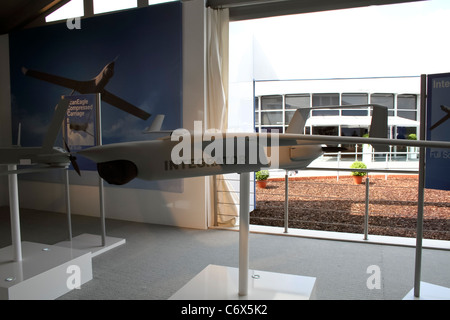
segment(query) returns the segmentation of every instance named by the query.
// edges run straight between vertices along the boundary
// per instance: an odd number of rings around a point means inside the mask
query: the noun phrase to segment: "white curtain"
[[[228,53],[229,47],[229,13],[228,9],[215,10],[208,7],[207,12],[208,21],[207,54],[207,94],[206,129],[216,129],[222,132],[226,131],[228,124],[228,71],[229,57]],[[237,205],[239,201],[237,194],[233,192],[231,185],[224,178],[222,174],[209,179],[210,201],[211,216],[216,212],[216,218],[213,217],[214,222],[221,226],[235,226],[238,213]]]

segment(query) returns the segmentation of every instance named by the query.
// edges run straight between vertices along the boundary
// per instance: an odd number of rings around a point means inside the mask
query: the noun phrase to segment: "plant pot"
[[[363,176],[353,176],[354,183],[357,184],[362,184]]]
[[[267,180],[258,180],[260,181],[256,181],[257,187],[260,188],[266,188],[267,184]]]

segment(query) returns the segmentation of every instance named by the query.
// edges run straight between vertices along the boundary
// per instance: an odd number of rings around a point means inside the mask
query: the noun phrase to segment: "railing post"
[[[217,177],[218,176],[214,175],[212,177],[212,181],[213,187],[212,185],[213,193],[213,224],[216,228],[218,225],[218,196],[217,191],[218,193],[217,184]]]
[[[364,240],[368,240],[368,228],[369,210],[369,191],[370,179],[368,176],[366,179],[366,185],[365,204],[365,209],[364,228]]]
[[[239,216],[240,216],[239,233],[239,296],[248,296],[248,283],[249,261],[249,219],[250,197],[250,172],[245,172],[240,174],[240,205]]]
[[[288,212],[289,208],[288,204],[289,200],[288,191],[289,191],[288,182],[288,171],[286,171],[285,174],[285,194],[284,213],[284,225],[285,229],[284,233],[288,233]]]

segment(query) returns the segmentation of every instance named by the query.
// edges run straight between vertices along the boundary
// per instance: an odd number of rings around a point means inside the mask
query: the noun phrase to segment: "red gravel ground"
[[[366,187],[364,181],[362,185],[355,185],[350,176],[340,177],[338,182],[336,177],[314,178],[289,178],[289,228],[321,230],[364,234],[365,197]],[[382,176],[370,176],[369,227],[369,234],[409,237],[416,237],[418,187],[418,176],[389,176],[387,180]],[[450,191],[426,189],[425,194],[424,217],[424,238],[431,239],[450,240]],[[266,189],[256,188],[256,207],[250,216],[250,223],[258,225],[284,226],[284,209],[285,187],[284,178],[279,181],[270,180]]]

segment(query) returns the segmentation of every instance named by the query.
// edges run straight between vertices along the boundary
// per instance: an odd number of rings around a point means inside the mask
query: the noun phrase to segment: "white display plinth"
[[[102,240],[101,236],[97,235],[87,234],[81,234],[80,236],[73,237],[71,241],[65,241],[54,244],[57,246],[76,249],[82,251],[91,252],[93,258],[94,257],[119,246],[125,244],[126,240],[124,239],[105,236],[105,244],[106,245],[102,246]]]
[[[79,282],[73,282],[82,285],[92,279],[92,265],[91,253],[62,247],[30,242],[21,242],[22,256],[22,260],[16,262],[13,258],[13,247],[11,246],[0,249],[0,299],[5,300],[45,300],[54,299],[74,289],[71,280],[74,275],[74,270],[69,266],[76,266],[77,274]]]
[[[450,300],[450,288],[443,287],[425,282],[420,282],[420,293],[419,297],[414,297],[414,287],[402,300]]]
[[[238,291],[239,281],[239,270],[236,268],[213,265],[209,265],[170,298],[172,300],[278,300],[305,300],[310,299],[313,293],[316,278],[312,277],[301,276],[268,272],[263,271],[249,270],[248,285],[248,294],[243,296],[239,295]]]

